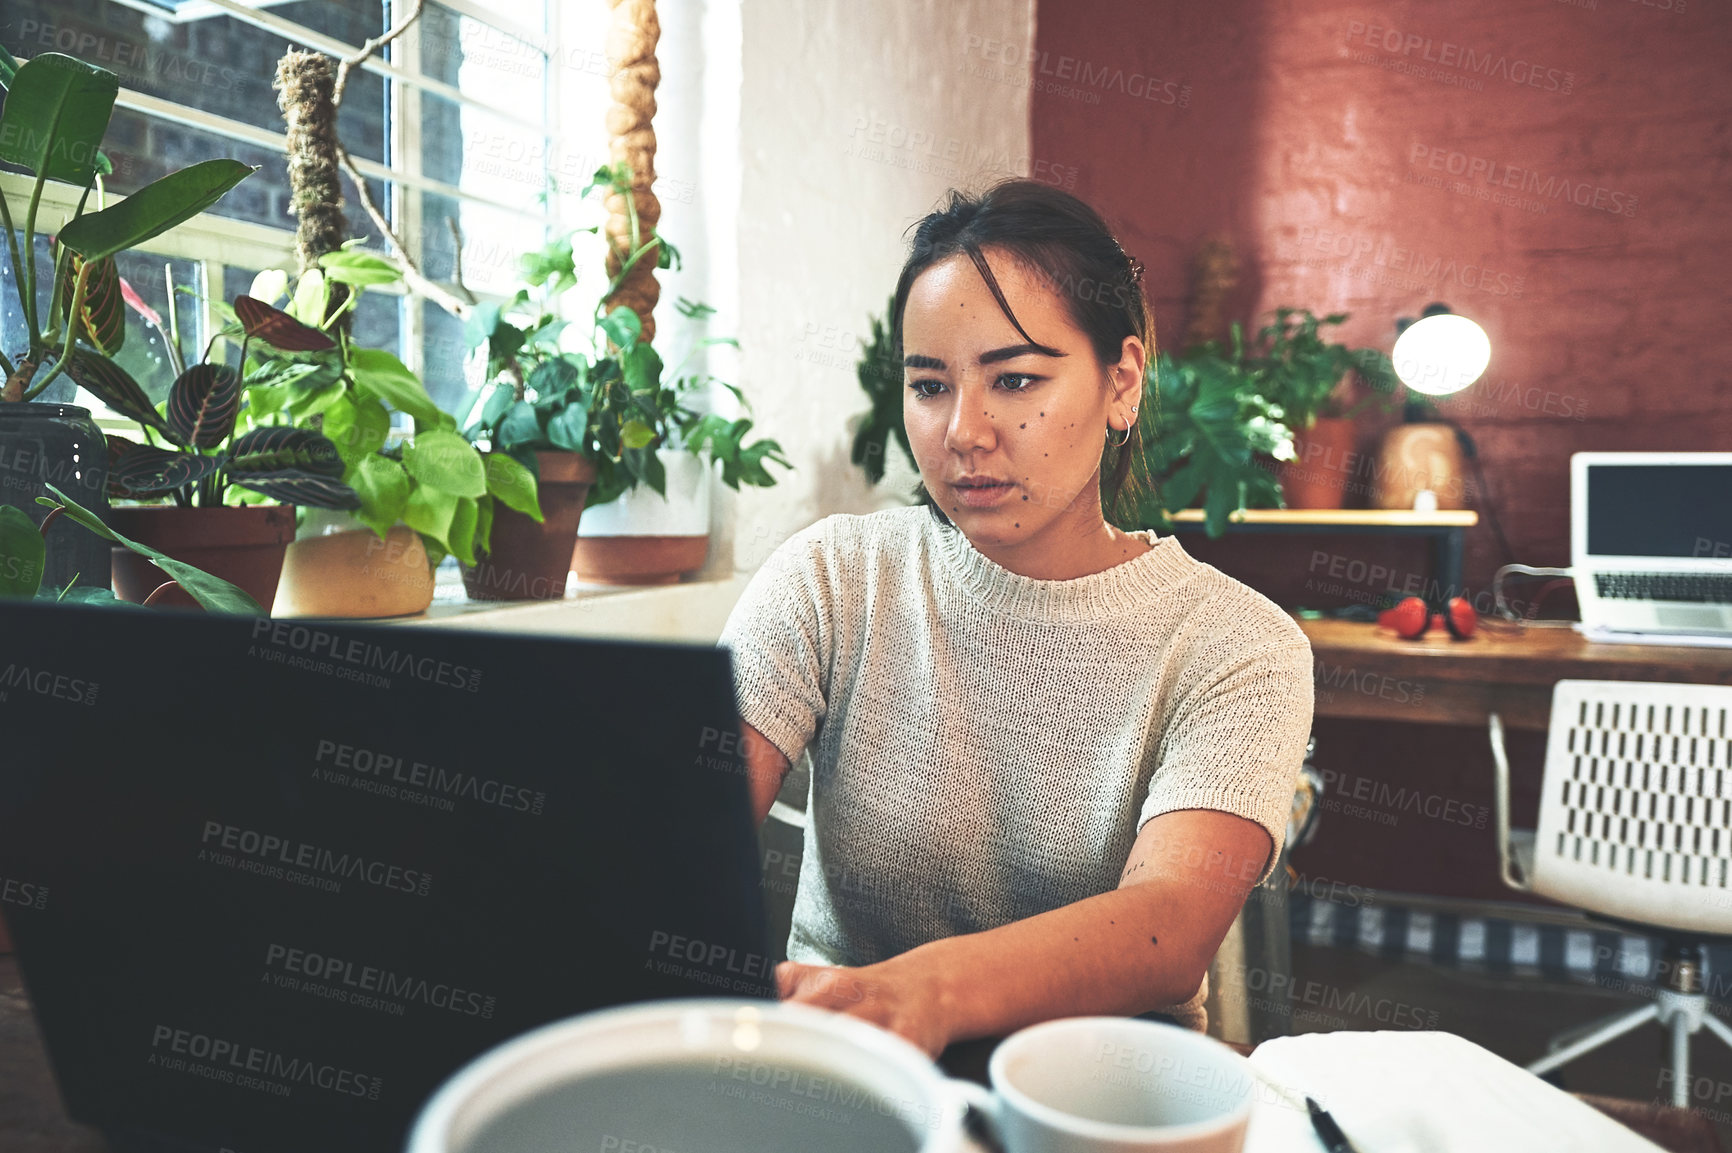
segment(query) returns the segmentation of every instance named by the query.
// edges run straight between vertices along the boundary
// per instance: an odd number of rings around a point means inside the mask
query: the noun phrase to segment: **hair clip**
[[[1139,259],[1127,255],[1128,267],[1127,271],[1129,283],[1135,284],[1140,281],[1145,270],[1143,264]]]

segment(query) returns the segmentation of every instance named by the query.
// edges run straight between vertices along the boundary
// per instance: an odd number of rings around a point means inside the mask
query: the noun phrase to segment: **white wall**
[[[779,483],[770,489],[716,487],[717,539],[705,577],[754,570],[785,537],[831,512],[866,512],[905,503],[918,477],[893,445],[885,479],[873,489],[850,461],[851,417],[868,409],[854,370],[869,314],[882,313],[907,252],[907,227],[937,206],[952,185],[976,190],[1006,175],[1028,175],[1029,126],[1026,58],[1033,39],[1033,0],[754,0],[718,12],[724,0],[708,4],[712,35],[735,13],[741,45],[738,119],[737,300],[711,299],[724,310],[715,331],[737,334],[742,346],[731,376],[718,361],[715,372],[741,387],[753,404],[756,433],[779,440],[795,471],[770,466]],[[725,245],[727,233],[711,231],[711,242]],[[706,156],[705,185],[716,171]],[[711,271],[729,263],[717,252]]]

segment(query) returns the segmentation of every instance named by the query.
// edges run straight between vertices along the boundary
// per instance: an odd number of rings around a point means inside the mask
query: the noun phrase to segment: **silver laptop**
[[[1621,631],[1732,635],[1732,453],[1686,452],[1580,452],[1571,455],[1571,566],[1585,626]]]

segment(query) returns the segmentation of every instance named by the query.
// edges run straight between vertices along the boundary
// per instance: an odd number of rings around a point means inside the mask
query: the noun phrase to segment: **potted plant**
[[[894,297],[887,303],[884,318],[868,317],[871,336],[857,365],[857,378],[871,405],[870,409],[857,417],[851,451],[851,461],[864,470],[869,484],[876,485],[883,479],[889,442],[894,437],[912,469],[918,471],[903,419],[903,370],[894,355],[887,320],[894,306]]]
[[[60,588],[45,580],[47,551],[46,540],[55,521],[63,515],[72,523],[83,526],[96,536],[154,562],[170,575],[175,586],[185,590],[193,604],[207,611],[265,616],[265,609],[243,589],[193,565],[117,533],[90,511],[71,499],[51,482],[45,485],[52,496],[38,497],[35,502],[48,510],[40,527],[14,506],[0,506],[0,598],[22,598],[132,607],[108,588],[74,585]],[[157,596],[150,604],[160,603],[164,598]]]
[[[257,350],[245,369],[250,410],[259,416],[315,430],[331,441],[342,464],[340,480],[359,496],[350,522],[311,518],[288,551],[276,614],[357,617],[400,615],[424,610],[433,595],[433,568],[449,554],[468,564],[489,540],[497,503],[533,516],[538,513],[534,476],[507,456],[487,461],[456,429],[456,417],[439,409],[419,379],[390,351],[356,346],[339,322],[366,287],[390,282],[400,275],[394,264],[349,244],[297,278],[284,309],[249,294],[236,300],[236,322]],[[274,301],[288,291],[288,274],[274,271],[255,281],[255,289]],[[414,424],[407,435],[392,435],[391,412],[403,412]],[[333,305],[330,286],[337,282],[352,289]]]
[[[1396,380],[1389,357],[1377,349],[1350,347],[1324,339],[1319,329],[1344,323],[1349,314],[1337,313],[1319,318],[1307,309],[1279,308],[1273,322],[1258,332],[1258,351],[1252,362],[1260,391],[1284,411],[1283,421],[1295,433],[1295,457],[1283,470],[1282,487],[1287,505],[1294,508],[1331,509],[1342,507],[1350,470],[1344,465],[1355,444],[1353,419],[1366,404],[1391,397]],[[1352,406],[1346,405],[1339,386],[1354,373],[1372,392]]]
[[[526,282],[506,305],[482,304],[467,323],[472,348],[486,346],[488,386],[477,391],[471,402],[464,434],[471,442],[489,446],[483,458],[512,460],[534,476],[538,508],[523,513],[509,507],[495,510],[490,541],[462,571],[468,596],[478,600],[556,599],[564,595],[585,502],[598,470],[586,452],[592,363],[587,357],[560,349],[565,323],[553,309],[558,296],[576,284],[576,270],[569,238],[522,257]]]
[[[507,316],[484,311],[472,331],[472,341],[488,343],[490,360],[542,342],[542,357],[518,394],[516,378],[497,379],[470,434],[509,454],[556,449],[581,454],[595,468],[568,567],[586,581],[623,584],[669,583],[702,565],[709,542],[708,485],[714,461],[721,461],[723,482],[737,490],[742,482],[766,487],[776,483],[764,466],[767,459],[791,468],[774,439],[743,443],[753,421],[697,412],[685,401],[712,383],[720,383],[750,410],[739,388],[710,376],[682,374],[678,365],[666,384],[662,359],[643,334],[642,319],[630,307],[606,305],[638,264],[654,255],[659,267],[678,267],[678,251],[653,229],[639,229],[630,169],[623,163],[599,169],[584,193],[600,189],[623,199],[633,225],[615,251],[617,267],[590,318],[587,351],[558,353],[546,342],[562,335],[565,326],[548,314],[537,316],[532,329],[512,324]],[[555,294],[571,285],[570,245],[564,244],[527,263],[532,281],[551,282]],[[676,306],[687,320],[701,321],[714,313],[707,305],[681,299]],[[733,342],[727,338],[703,338],[692,349]]]
[[[121,415],[144,421],[156,413],[137,384],[91,365],[114,354],[125,337],[123,293],[115,257],[207,209],[254,169],[235,160],[210,160],[164,176],[111,207],[101,207],[100,177],[113,169],[100,149],[119,87],[114,73],[60,53],[43,53],[22,64],[0,48],[0,86],[6,97],[0,116],[0,160],[22,168],[31,179],[28,197],[15,207],[13,198],[0,193],[0,219],[24,330],[24,344],[0,350],[5,380],[0,393],[0,502],[35,515],[34,499],[52,478],[76,492],[100,515],[106,512],[107,461],[101,433],[86,408],[42,402],[43,393],[64,377],[76,381]],[[47,541],[47,578],[50,582],[108,586],[108,549],[94,536],[60,530]],[[52,270],[36,261],[44,192],[50,180],[83,189],[77,208],[50,243]],[[97,194],[97,209],[89,211],[92,192]],[[48,306],[38,308],[45,286]]]
[[[1294,451],[1291,431],[1284,422],[1283,408],[1259,390],[1257,378],[1245,355],[1240,325],[1233,323],[1229,349],[1210,342],[1189,349],[1179,356],[1159,351],[1147,370],[1141,415],[1144,452],[1140,463],[1154,482],[1153,494],[1143,498],[1135,511],[1135,523],[1170,529],[1170,514],[1200,502],[1205,511],[1205,531],[1211,539],[1222,535],[1231,514],[1245,508],[1281,506],[1281,492],[1275,479],[1258,457],[1291,460]]]

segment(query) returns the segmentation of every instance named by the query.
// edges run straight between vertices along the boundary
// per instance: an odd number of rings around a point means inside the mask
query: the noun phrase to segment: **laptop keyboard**
[[[1603,598],[1704,603],[1732,603],[1732,575],[1657,573],[1619,573],[1595,573],[1597,594]]]

